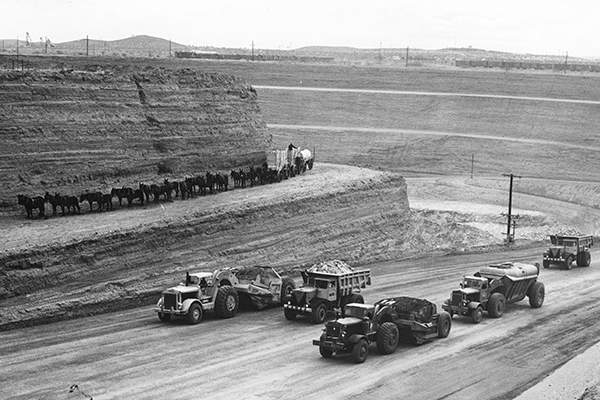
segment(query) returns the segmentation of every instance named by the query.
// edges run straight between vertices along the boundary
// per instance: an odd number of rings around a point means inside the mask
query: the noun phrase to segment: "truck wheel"
[[[311,160],[308,164],[309,171],[310,169],[311,171],[313,167],[313,163]]]
[[[239,298],[236,290],[232,286],[228,285],[222,285],[218,290],[215,303],[215,313],[221,318],[230,318],[234,316],[237,312],[239,305]]]
[[[319,347],[319,351],[322,357],[327,358],[331,358],[333,355],[333,351],[321,344]]]
[[[285,308],[284,309],[284,315],[287,320],[291,320],[290,321],[295,319],[297,315],[296,311],[291,309]]]
[[[282,277],[281,297],[281,304],[285,304],[286,303],[291,299],[293,291],[296,287],[295,283],[293,279],[288,277]]]
[[[311,321],[315,324],[320,324],[324,322],[327,314],[327,306],[322,302],[316,305],[313,309],[311,313]]]
[[[161,321],[166,322],[170,321],[171,319],[171,314],[162,313],[158,313],[158,317]]]
[[[351,294],[349,298],[347,304],[351,303],[355,303],[364,304],[364,299],[362,295],[360,294]]]
[[[591,255],[589,252],[585,251],[586,252],[583,252],[578,255],[577,264],[580,267],[587,267],[590,265],[591,261]]]
[[[574,257],[573,255],[569,255],[565,261],[564,266],[565,269],[570,270],[572,269],[572,266],[574,261]]]
[[[477,324],[481,322],[483,317],[483,310],[481,307],[477,307],[477,308],[471,311],[471,319],[473,323]]]
[[[359,363],[364,363],[368,357],[369,350],[367,341],[365,339],[361,339],[358,343],[355,344],[352,351],[353,361],[358,364]]]
[[[505,306],[506,299],[504,295],[500,293],[493,293],[490,297],[488,301],[487,310],[489,315],[494,318],[499,318],[502,316]]]
[[[543,283],[537,281],[531,285],[528,291],[527,295],[529,298],[530,307],[534,308],[540,308],[543,304],[545,296],[545,287]]]
[[[320,338],[320,340],[319,351],[322,357],[327,358],[331,358],[333,354],[333,351],[324,345],[323,343],[325,339],[325,333],[323,333]]]
[[[438,321],[438,337],[441,338],[446,338],[449,334],[451,329],[452,321],[452,315],[444,311],[443,311],[439,314]]]
[[[549,268],[550,265],[550,261],[548,260],[543,260],[543,267],[545,268]]]
[[[202,317],[202,311],[201,307],[197,304],[193,304],[189,309],[187,315],[188,322],[193,325],[197,324],[201,321]]]
[[[397,327],[394,323],[390,322],[385,322],[378,328],[376,340],[377,349],[380,354],[389,354],[393,353],[396,349],[398,344],[399,336],[399,332]]]

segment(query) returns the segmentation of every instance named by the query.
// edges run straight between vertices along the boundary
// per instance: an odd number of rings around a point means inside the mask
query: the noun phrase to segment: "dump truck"
[[[505,309],[505,305],[523,300],[527,295],[531,308],[538,308],[542,306],[545,296],[545,286],[538,281],[539,273],[539,264],[534,265],[514,262],[505,262],[498,264],[493,264],[482,268],[472,276],[464,276],[459,289],[452,291],[450,298],[444,302],[442,308],[452,316],[456,314],[470,317],[473,323],[479,323],[482,319],[485,310],[490,317],[497,318],[501,317]]]
[[[345,316],[326,323],[319,340],[313,340],[313,345],[319,346],[319,351],[322,357],[329,358],[336,354],[351,353],[354,363],[363,363],[368,357],[370,344],[375,343],[380,354],[391,354],[395,351],[400,340],[421,344],[434,338],[444,338],[448,336],[451,330],[452,320],[450,314],[445,311],[437,312],[437,306],[428,300],[409,297],[394,297],[381,300],[372,305],[362,304],[347,304],[345,312]]]
[[[577,267],[588,267],[591,262],[591,256],[590,249],[593,245],[594,240],[593,236],[573,236],[549,235],[551,245],[547,251],[543,255],[543,267],[548,268],[553,264],[558,264],[564,269],[570,270],[576,261]]]
[[[310,268],[302,271],[303,286],[293,290],[290,300],[284,306],[284,317],[289,320],[294,320],[298,314],[309,315],[313,323],[324,323],[328,312],[336,310],[343,314],[346,305],[352,303],[364,303],[364,299],[360,292],[364,288],[371,283],[371,274],[370,269],[356,270],[342,261],[335,260],[314,265]]]
[[[292,292],[296,287],[294,280],[290,277],[286,276],[281,276],[273,267],[257,265],[250,267],[236,267],[235,272],[238,282],[233,284],[239,296],[240,304],[246,304],[251,305],[260,310],[270,305],[283,305],[291,298]]]
[[[202,272],[190,273],[186,271],[186,277],[185,281],[174,287],[169,288],[163,291],[161,297],[156,304],[155,311],[161,321],[170,321],[172,317],[186,317],[189,324],[199,324],[205,312],[213,310],[220,318],[230,318],[236,315],[239,305],[239,296],[234,287],[238,282],[234,269],[225,268],[209,272]]]

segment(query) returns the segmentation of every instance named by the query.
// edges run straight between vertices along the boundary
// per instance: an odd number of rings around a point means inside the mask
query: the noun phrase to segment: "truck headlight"
[[[158,300],[157,305],[157,307],[162,307],[163,303],[163,299],[162,297]]]

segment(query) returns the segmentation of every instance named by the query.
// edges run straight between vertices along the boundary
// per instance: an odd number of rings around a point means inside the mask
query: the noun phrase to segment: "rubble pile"
[[[346,263],[340,260],[333,260],[329,261],[326,261],[315,264],[307,270],[310,272],[315,272],[333,274],[343,274],[354,271],[354,269]]]

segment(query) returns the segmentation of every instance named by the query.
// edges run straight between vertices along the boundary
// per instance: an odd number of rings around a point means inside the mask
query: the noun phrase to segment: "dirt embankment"
[[[342,259],[354,264],[413,256],[430,251],[452,251],[490,242],[489,234],[462,223],[459,216],[449,213],[412,212],[409,208],[406,183],[400,175],[363,168],[315,163],[315,169],[304,174],[278,183],[231,191],[191,199],[101,213],[89,213],[79,216],[55,217],[44,220],[28,220],[16,215],[9,219],[0,233],[10,238],[0,252],[0,282],[3,289],[0,313],[3,329],[153,303],[162,289],[178,282],[186,269],[193,265],[202,270],[212,270],[224,266],[268,264],[293,275],[316,260]]]
[[[271,140],[261,115],[255,90],[239,78],[184,69],[171,70],[151,67],[87,65],[77,70],[69,68],[46,70],[0,71],[0,91],[3,101],[0,114],[0,184],[3,188],[0,198],[1,205],[8,207],[16,203],[16,195],[43,196],[45,192],[78,195],[85,190],[111,191],[110,185],[119,187],[149,180],[161,182],[164,177],[202,174],[207,171],[228,170],[235,166],[261,165]]]

